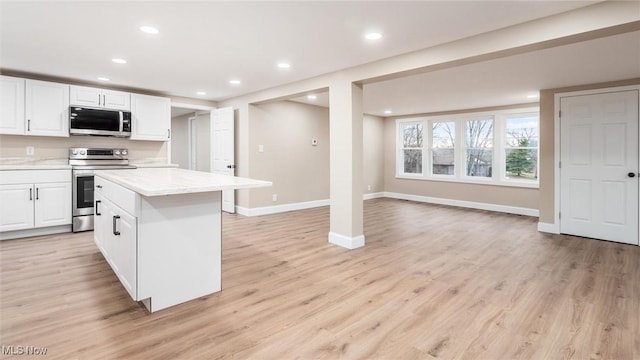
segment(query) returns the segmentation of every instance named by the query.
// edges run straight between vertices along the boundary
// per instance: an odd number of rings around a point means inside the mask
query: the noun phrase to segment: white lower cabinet
[[[137,268],[136,264],[137,254],[137,218],[122,209],[109,200],[104,198],[102,194],[96,193],[95,197],[96,205],[96,210],[94,222],[94,239],[96,244],[111,267],[129,294],[134,300],[138,300],[137,295]]]
[[[0,208],[0,231],[9,231],[33,228],[34,224],[33,184],[16,184],[12,185],[0,185],[0,204],[4,204]]]
[[[71,224],[71,177],[70,170],[33,171],[26,170],[22,171],[0,171],[0,223],[0,232],[4,232],[30,229],[51,227]]]
[[[140,301],[151,312],[159,310],[219,291],[221,286],[221,192],[176,194],[165,196],[144,196],[114,182],[104,179],[98,171],[94,176],[96,208],[94,224],[94,236],[96,244],[133,300]]]

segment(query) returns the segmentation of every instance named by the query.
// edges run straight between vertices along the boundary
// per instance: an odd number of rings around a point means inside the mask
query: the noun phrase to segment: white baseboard
[[[329,232],[328,237],[328,242],[349,249],[355,249],[361,247],[365,245],[365,239],[364,235],[361,235],[354,237],[345,236],[334,232]]]
[[[408,194],[389,192],[384,192],[384,197],[421,202],[453,206],[485,210],[522,215],[535,217],[539,217],[539,210],[535,209],[509,206],[486,203],[473,202],[469,201],[447,199]]]
[[[256,216],[272,214],[305,209],[320,207],[329,205],[329,199],[319,200],[304,202],[287,204],[272,206],[253,208],[248,208],[236,206],[236,212],[241,215],[248,216]]]
[[[548,233],[559,234],[560,232],[559,226],[553,223],[545,223],[539,222],[538,225],[538,231]]]
[[[6,240],[37,236],[48,235],[62,233],[67,233],[72,231],[71,225],[60,225],[62,226],[57,226],[42,228],[29,229],[12,231],[4,232],[0,232],[0,240]]]
[[[367,200],[379,198],[383,198],[384,196],[384,192],[378,192],[376,193],[368,193],[363,195],[363,200]]]
[[[256,216],[279,213],[325,206],[330,206],[330,199],[325,199],[323,200],[319,200],[304,202],[287,204],[272,206],[253,208],[249,208],[238,206],[236,206],[236,212],[241,215],[246,216]],[[384,197],[384,192],[379,192],[375,193],[363,194],[363,200],[367,200]]]
[[[363,195],[363,200],[367,200],[385,197],[404,200],[454,206],[507,213],[536,217],[539,217],[539,211],[535,209],[500,205],[485,203],[430,197],[417,195],[388,192],[378,192]],[[271,206],[254,208],[249,208],[236,206],[236,212],[241,215],[248,216],[257,216],[306,209],[325,206],[329,206],[330,202],[329,199],[312,201]]]

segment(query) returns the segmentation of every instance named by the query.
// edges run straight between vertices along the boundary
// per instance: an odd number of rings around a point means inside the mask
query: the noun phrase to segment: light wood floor
[[[66,234],[0,242],[1,278],[0,344],[47,347],[47,358],[62,359],[298,359],[460,359],[640,359],[640,247],[537,232],[534,218],[385,199],[365,201],[365,248],[349,251],[327,243],[328,207],[253,218],[225,214],[223,221],[223,291],[150,315],[129,297],[93,243],[92,233]]]

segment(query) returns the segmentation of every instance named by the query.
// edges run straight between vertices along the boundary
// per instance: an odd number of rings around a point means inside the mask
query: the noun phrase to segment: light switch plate
[[[35,150],[34,146],[27,146],[26,149],[26,155],[31,156],[33,156],[35,152]]]

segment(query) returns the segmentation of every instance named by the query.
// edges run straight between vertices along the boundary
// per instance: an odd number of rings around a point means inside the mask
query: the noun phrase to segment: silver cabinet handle
[[[121,235],[119,231],[117,231],[117,220],[121,218],[120,217],[119,215],[115,215],[114,217],[113,215],[113,234],[117,236]]]

